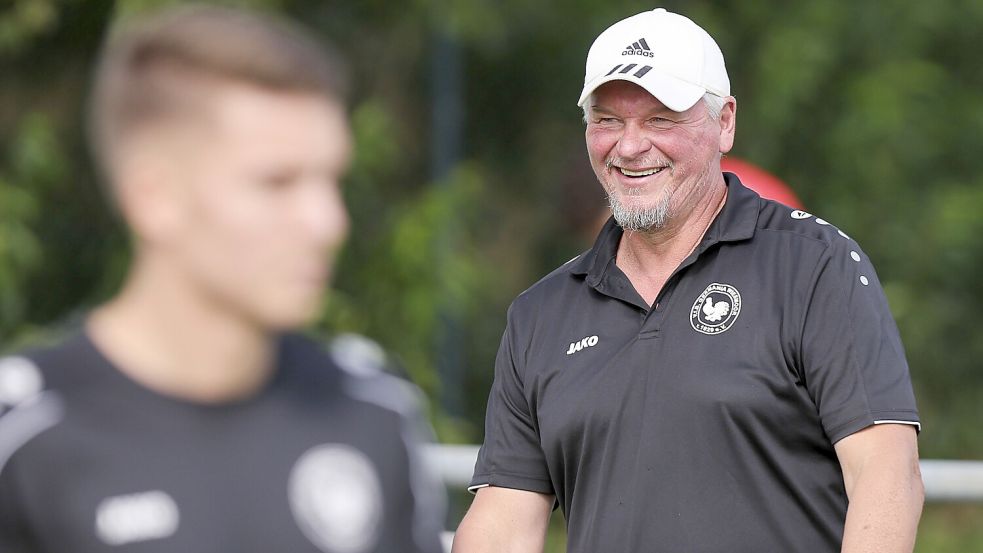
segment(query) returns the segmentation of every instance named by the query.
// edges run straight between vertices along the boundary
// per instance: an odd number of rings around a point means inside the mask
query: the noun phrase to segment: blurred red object
[[[721,160],[721,171],[736,173],[744,185],[754,190],[763,197],[774,200],[797,209],[804,209],[802,202],[788,186],[778,178],[757,166],[738,158],[728,156]]]

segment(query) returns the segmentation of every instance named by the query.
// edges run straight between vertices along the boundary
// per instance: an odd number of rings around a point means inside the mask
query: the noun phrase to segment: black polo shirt
[[[276,372],[266,386],[249,399],[219,404],[200,404],[158,394],[133,382],[103,356],[84,332],[56,345],[16,357],[0,358],[0,553],[201,553],[210,552],[263,553],[439,553],[443,513],[443,489],[423,464],[421,446],[423,423],[411,385],[383,373],[384,358],[370,341],[346,335],[332,341],[330,350],[300,335],[283,335],[277,350]]]
[[[857,243],[822,219],[761,198],[727,173],[727,203],[693,253],[672,274],[650,310],[614,262],[622,230],[609,220],[591,250],[561,267],[519,296],[510,308],[489,399],[485,436],[470,489],[488,485],[555,494],[568,520],[568,552],[839,552],[847,505],[842,473],[832,444],[874,423],[919,423],[902,345],[875,271]]]

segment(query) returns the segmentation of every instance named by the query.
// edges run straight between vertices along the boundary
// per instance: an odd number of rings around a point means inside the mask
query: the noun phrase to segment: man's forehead
[[[236,82],[197,83],[194,96],[175,103],[176,108],[154,118],[143,121],[129,130],[117,149],[118,156],[125,164],[127,157],[141,163],[153,157],[165,157],[172,160],[179,159],[183,163],[229,151],[254,150],[258,153],[277,150],[281,146],[292,146],[295,134],[306,138],[328,136],[342,147],[348,142],[347,126],[341,105],[320,95],[289,91],[274,91]]]

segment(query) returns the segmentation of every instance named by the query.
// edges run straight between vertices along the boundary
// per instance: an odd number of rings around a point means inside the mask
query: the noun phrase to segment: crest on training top
[[[711,283],[695,301],[691,310],[690,317],[692,327],[697,331],[709,335],[715,335],[726,331],[732,326],[740,314],[741,306],[741,297],[739,291],[734,287],[728,284]]]
[[[296,463],[290,475],[288,492],[291,509],[300,528],[310,541],[327,553],[364,553],[375,550],[383,514],[383,498],[381,484],[372,462],[364,453],[347,444],[323,444],[306,451]]]

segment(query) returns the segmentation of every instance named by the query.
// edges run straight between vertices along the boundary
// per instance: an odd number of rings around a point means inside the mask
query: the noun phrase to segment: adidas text
[[[578,342],[570,343],[569,349],[566,353],[569,355],[581,351],[582,349],[596,345],[599,341],[598,336],[594,335],[589,337],[584,338]]]
[[[622,55],[639,55],[650,58],[654,57],[653,53],[644,37],[628,45],[622,53]]]

